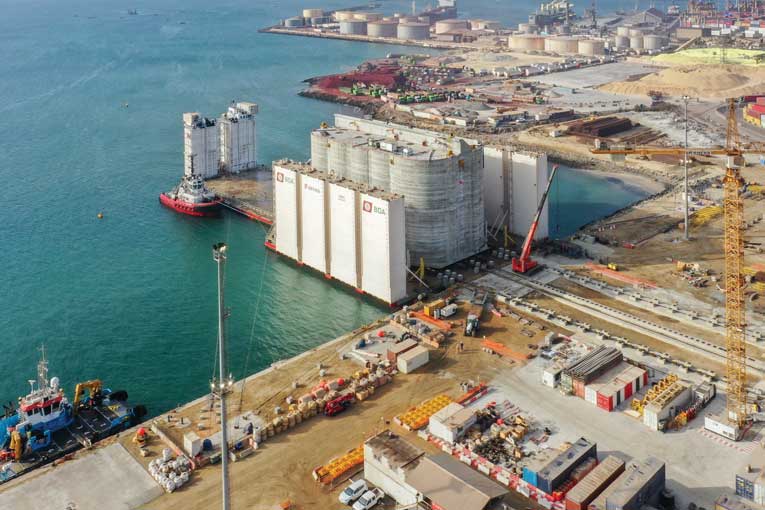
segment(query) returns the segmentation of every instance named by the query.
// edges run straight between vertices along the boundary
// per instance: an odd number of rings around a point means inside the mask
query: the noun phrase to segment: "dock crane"
[[[519,256],[512,259],[512,271],[519,273],[527,273],[539,264],[531,258],[531,248],[541,215],[555,175],[559,165],[553,165],[545,190],[539,202],[537,210],[526,237]]]
[[[681,155],[686,158],[691,155],[713,156],[720,155],[728,157],[723,184],[724,237],[724,261],[726,348],[726,372],[727,386],[726,413],[727,423],[735,427],[737,434],[744,429],[749,420],[746,396],[745,307],[743,277],[744,258],[743,237],[743,200],[739,190],[744,184],[738,168],[735,163],[743,154],[763,151],[761,147],[743,149],[740,142],[736,114],[737,99],[730,97],[727,101],[727,120],[726,143],[724,148],[653,147],[598,148],[590,150],[594,154],[609,154],[613,156],[640,155]]]

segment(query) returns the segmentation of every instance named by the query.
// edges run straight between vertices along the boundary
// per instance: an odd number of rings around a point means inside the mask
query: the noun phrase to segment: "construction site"
[[[307,9],[267,31],[282,34],[406,43],[454,50],[433,55],[388,56],[340,74],[309,78],[305,96],[359,105],[358,115],[339,114],[317,126],[305,140],[311,159],[255,164],[255,103],[235,103],[216,122],[186,113],[188,155],[199,152],[192,144],[221,144],[219,130],[240,129],[249,151],[237,162],[199,161],[207,185],[226,208],[270,227],[264,243],[275,259],[337,282],[347,291],[390,307],[379,320],[236,382],[226,371],[224,277],[228,246],[212,247],[218,271],[218,371],[209,393],[90,447],[0,485],[0,508],[145,508],[155,510],[224,508],[453,510],[512,509],[595,510],[762,510],[765,506],[763,414],[765,403],[765,137],[765,75],[752,39],[760,37],[761,6],[742,3],[732,24],[711,5],[693,2],[685,12],[655,9],[603,18],[592,7],[576,18],[568,1],[545,4],[515,31],[488,20],[460,20],[452,1],[414,17],[350,10]],[[583,225],[571,236],[556,237],[550,195],[566,164],[647,191],[644,199]]]

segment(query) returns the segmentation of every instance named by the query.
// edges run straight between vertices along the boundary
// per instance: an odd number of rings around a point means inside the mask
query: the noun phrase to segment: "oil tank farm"
[[[307,9],[303,9],[302,14],[303,18],[309,19],[314,18],[323,17],[325,12],[321,9],[313,8],[305,8]]]
[[[514,34],[509,37],[509,47],[511,50],[524,51],[529,51],[533,50],[540,51],[544,51],[545,47],[545,37],[534,34]]]
[[[367,23],[367,35],[376,37],[397,38],[397,31],[398,21],[375,21]]]
[[[315,130],[311,137],[311,163],[317,170],[405,197],[406,202],[406,246],[411,264],[417,264],[422,256],[430,267],[443,267],[473,255],[482,250],[486,243],[486,223],[484,215],[482,187],[483,169],[483,147],[460,140],[451,140],[437,133],[416,130],[382,122],[337,115],[334,120],[337,127]]]
[[[603,40],[593,39],[580,39],[578,42],[578,53],[585,56],[597,56],[605,54],[605,43]]]
[[[589,505],[590,510],[639,510],[645,505],[652,505],[657,501],[660,493],[665,487],[666,476],[664,463],[655,457],[649,457],[643,461],[630,461],[621,475]]]
[[[354,20],[354,12],[350,11],[336,11],[333,15],[334,19],[339,22],[342,21]]]
[[[576,54],[578,51],[578,46],[579,42],[578,39],[570,37],[546,37],[544,43],[544,49],[546,52],[562,54]]]
[[[416,22],[402,22],[397,25],[397,38],[409,40],[426,40],[430,38],[430,25],[426,23]]]
[[[467,20],[453,19],[448,19],[444,20],[435,22],[435,34],[442,34],[456,30],[467,29],[469,28],[469,24]]]
[[[590,503],[606,489],[625,469],[625,462],[613,455],[609,455],[568,492],[566,493],[565,506],[566,510],[587,510]]]
[[[369,12],[357,12],[353,14],[353,19],[368,22],[381,20],[383,16],[381,13]]]
[[[404,202],[403,197],[377,190],[320,172],[305,165],[284,160],[273,163],[275,227],[274,247],[276,251],[356,289],[388,303],[395,303],[406,297],[406,264]]]
[[[343,20],[339,22],[339,33],[343,35],[367,35],[367,22],[362,20],[352,19],[347,20]]]

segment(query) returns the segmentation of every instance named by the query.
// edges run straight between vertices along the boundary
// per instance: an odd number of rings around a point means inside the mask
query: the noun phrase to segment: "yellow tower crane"
[[[605,154],[624,157],[631,155],[647,156],[652,155],[674,155],[683,156],[686,160],[691,155],[704,156],[722,155],[728,157],[723,185],[724,237],[725,290],[726,360],[727,398],[726,402],[727,420],[740,431],[749,420],[746,396],[745,304],[743,289],[743,201],[740,192],[743,182],[735,161],[745,153],[762,152],[762,148],[741,148],[736,115],[737,100],[730,97],[727,101],[727,120],[726,143],[724,148],[658,147],[635,147],[609,148],[601,146],[590,151],[594,154]]]

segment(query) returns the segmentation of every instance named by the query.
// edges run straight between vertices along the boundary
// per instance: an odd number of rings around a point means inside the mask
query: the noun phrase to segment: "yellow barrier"
[[[394,418],[395,422],[410,431],[419,429],[427,425],[430,417],[454,401],[446,395],[438,395],[401,415]]]

